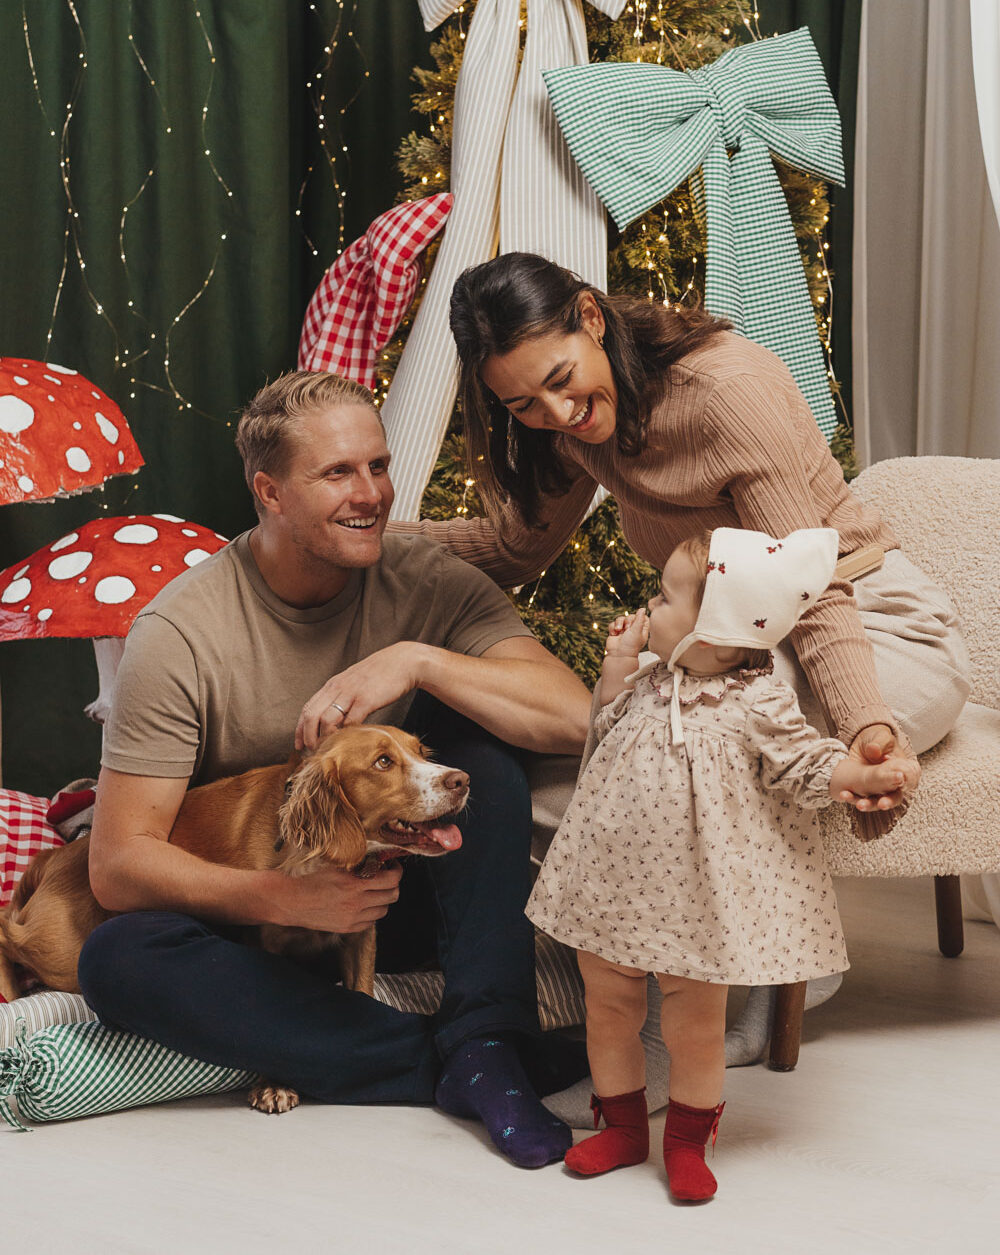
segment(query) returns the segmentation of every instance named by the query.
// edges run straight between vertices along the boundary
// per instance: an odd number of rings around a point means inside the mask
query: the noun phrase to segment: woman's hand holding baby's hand
[[[633,615],[622,615],[615,619],[610,626],[604,653],[609,656],[637,657],[644,646],[648,637],[648,622],[646,608],[641,608]]]
[[[857,796],[845,799],[861,811],[888,810],[898,806],[916,790],[920,780],[921,768],[905,737],[898,739],[889,725],[876,724],[863,727],[855,737],[849,749],[849,760],[856,772],[860,772],[859,780],[865,779],[864,772],[872,766],[882,766],[891,761],[897,771],[902,771],[904,779],[891,789],[881,790],[874,787],[857,789],[849,783],[844,786]]]
[[[907,784],[908,778],[911,774],[911,761],[901,756],[894,756],[874,764],[862,764],[850,758],[843,760],[833,772],[830,785],[830,795],[836,800],[855,806],[859,811],[888,810],[900,804],[908,791]]]

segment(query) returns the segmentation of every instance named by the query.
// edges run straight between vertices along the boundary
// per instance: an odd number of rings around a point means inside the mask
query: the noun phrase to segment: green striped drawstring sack
[[[220,1093],[250,1086],[256,1078],[252,1072],[211,1064],[185,1056],[151,1041],[92,1022],[57,1025],[29,1035],[23,1018],[18,1024],[14,1044],[0,1050],[0,1118],[13,1129],[29,1132],[22,1120],[43,1121],[77,1118],[180,1098]]]

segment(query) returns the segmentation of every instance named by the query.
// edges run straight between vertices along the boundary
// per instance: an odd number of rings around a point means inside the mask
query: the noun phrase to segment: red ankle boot
[[[710,1109],[693,1108],[669,1099],[664,1134],[664,1161],[671,1195],[679,1201],[698,1201],[712,1197],[717,1191],[717,1181],[705,1162],[705,1146],[710,1136],[714,1147],[719,1122],[725,1103]]]
[[[564,1163],[574,1171],[583,1175],[597,1175],[618,1167],[639,1164],[648,1159],[649,1145],[648,1116],[645,1099],[645,1088],[627,1094],[602,1098],[592,1096],[591,1102],[596,1128],[602,1115],[606,1128],[599,1133],[570,1148],[566,1153]]]

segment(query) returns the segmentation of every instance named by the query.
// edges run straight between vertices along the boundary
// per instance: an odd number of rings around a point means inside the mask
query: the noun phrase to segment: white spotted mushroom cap
[[[114,475],[136,472],[144,462],[122,412],[108,396],[73,369],[17,357],[0,357],[0,504],[67,496],[92,489]]]
[[[125,517],[103,517],[86,524],[0,573],[0,641],[47,637],[125,637],[137,614],[169,581],[227,545],[226,538],[202,526],[168,515],[134,515]]]

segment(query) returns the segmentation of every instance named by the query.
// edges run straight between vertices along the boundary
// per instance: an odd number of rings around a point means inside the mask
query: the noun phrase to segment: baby
[[[813,810],[835,799],[866,809],[892,807],[906,781],[906,761],[892,758],[874,766],[853,761],[841,741],[823,737],[805,723],[792,688],[773,678],[770,652],[828,587],[837,560],[838,536],[832,528],[797,531],[780,541],[760,532],[721,528],[678,545],[663,570],[660,592],[644,611],[615,620],[607,640],[594,732],[601,738],[553,840],[526,911],[542,930],[576,948],[586,990],[587,1046],[595,1092],[591,1105],[606,1128],[568,1150],[564,1162],[585,1176],[645,1161],[649,1148],[643,1049],[638,1035],[646,1016],[646,973],[653,972],[663,993],[662,1032],[671,1062],[663,1157],[673,1198],[690,1201],[711,1197],[718,1186],[705,1161],[705,1144],[715,1136],[723,1105],[725,1015],[728,986],[794,983],[843,971],[848,964],[836,901]],[[638,671],[638,654],[646,646],[660,659]]]

